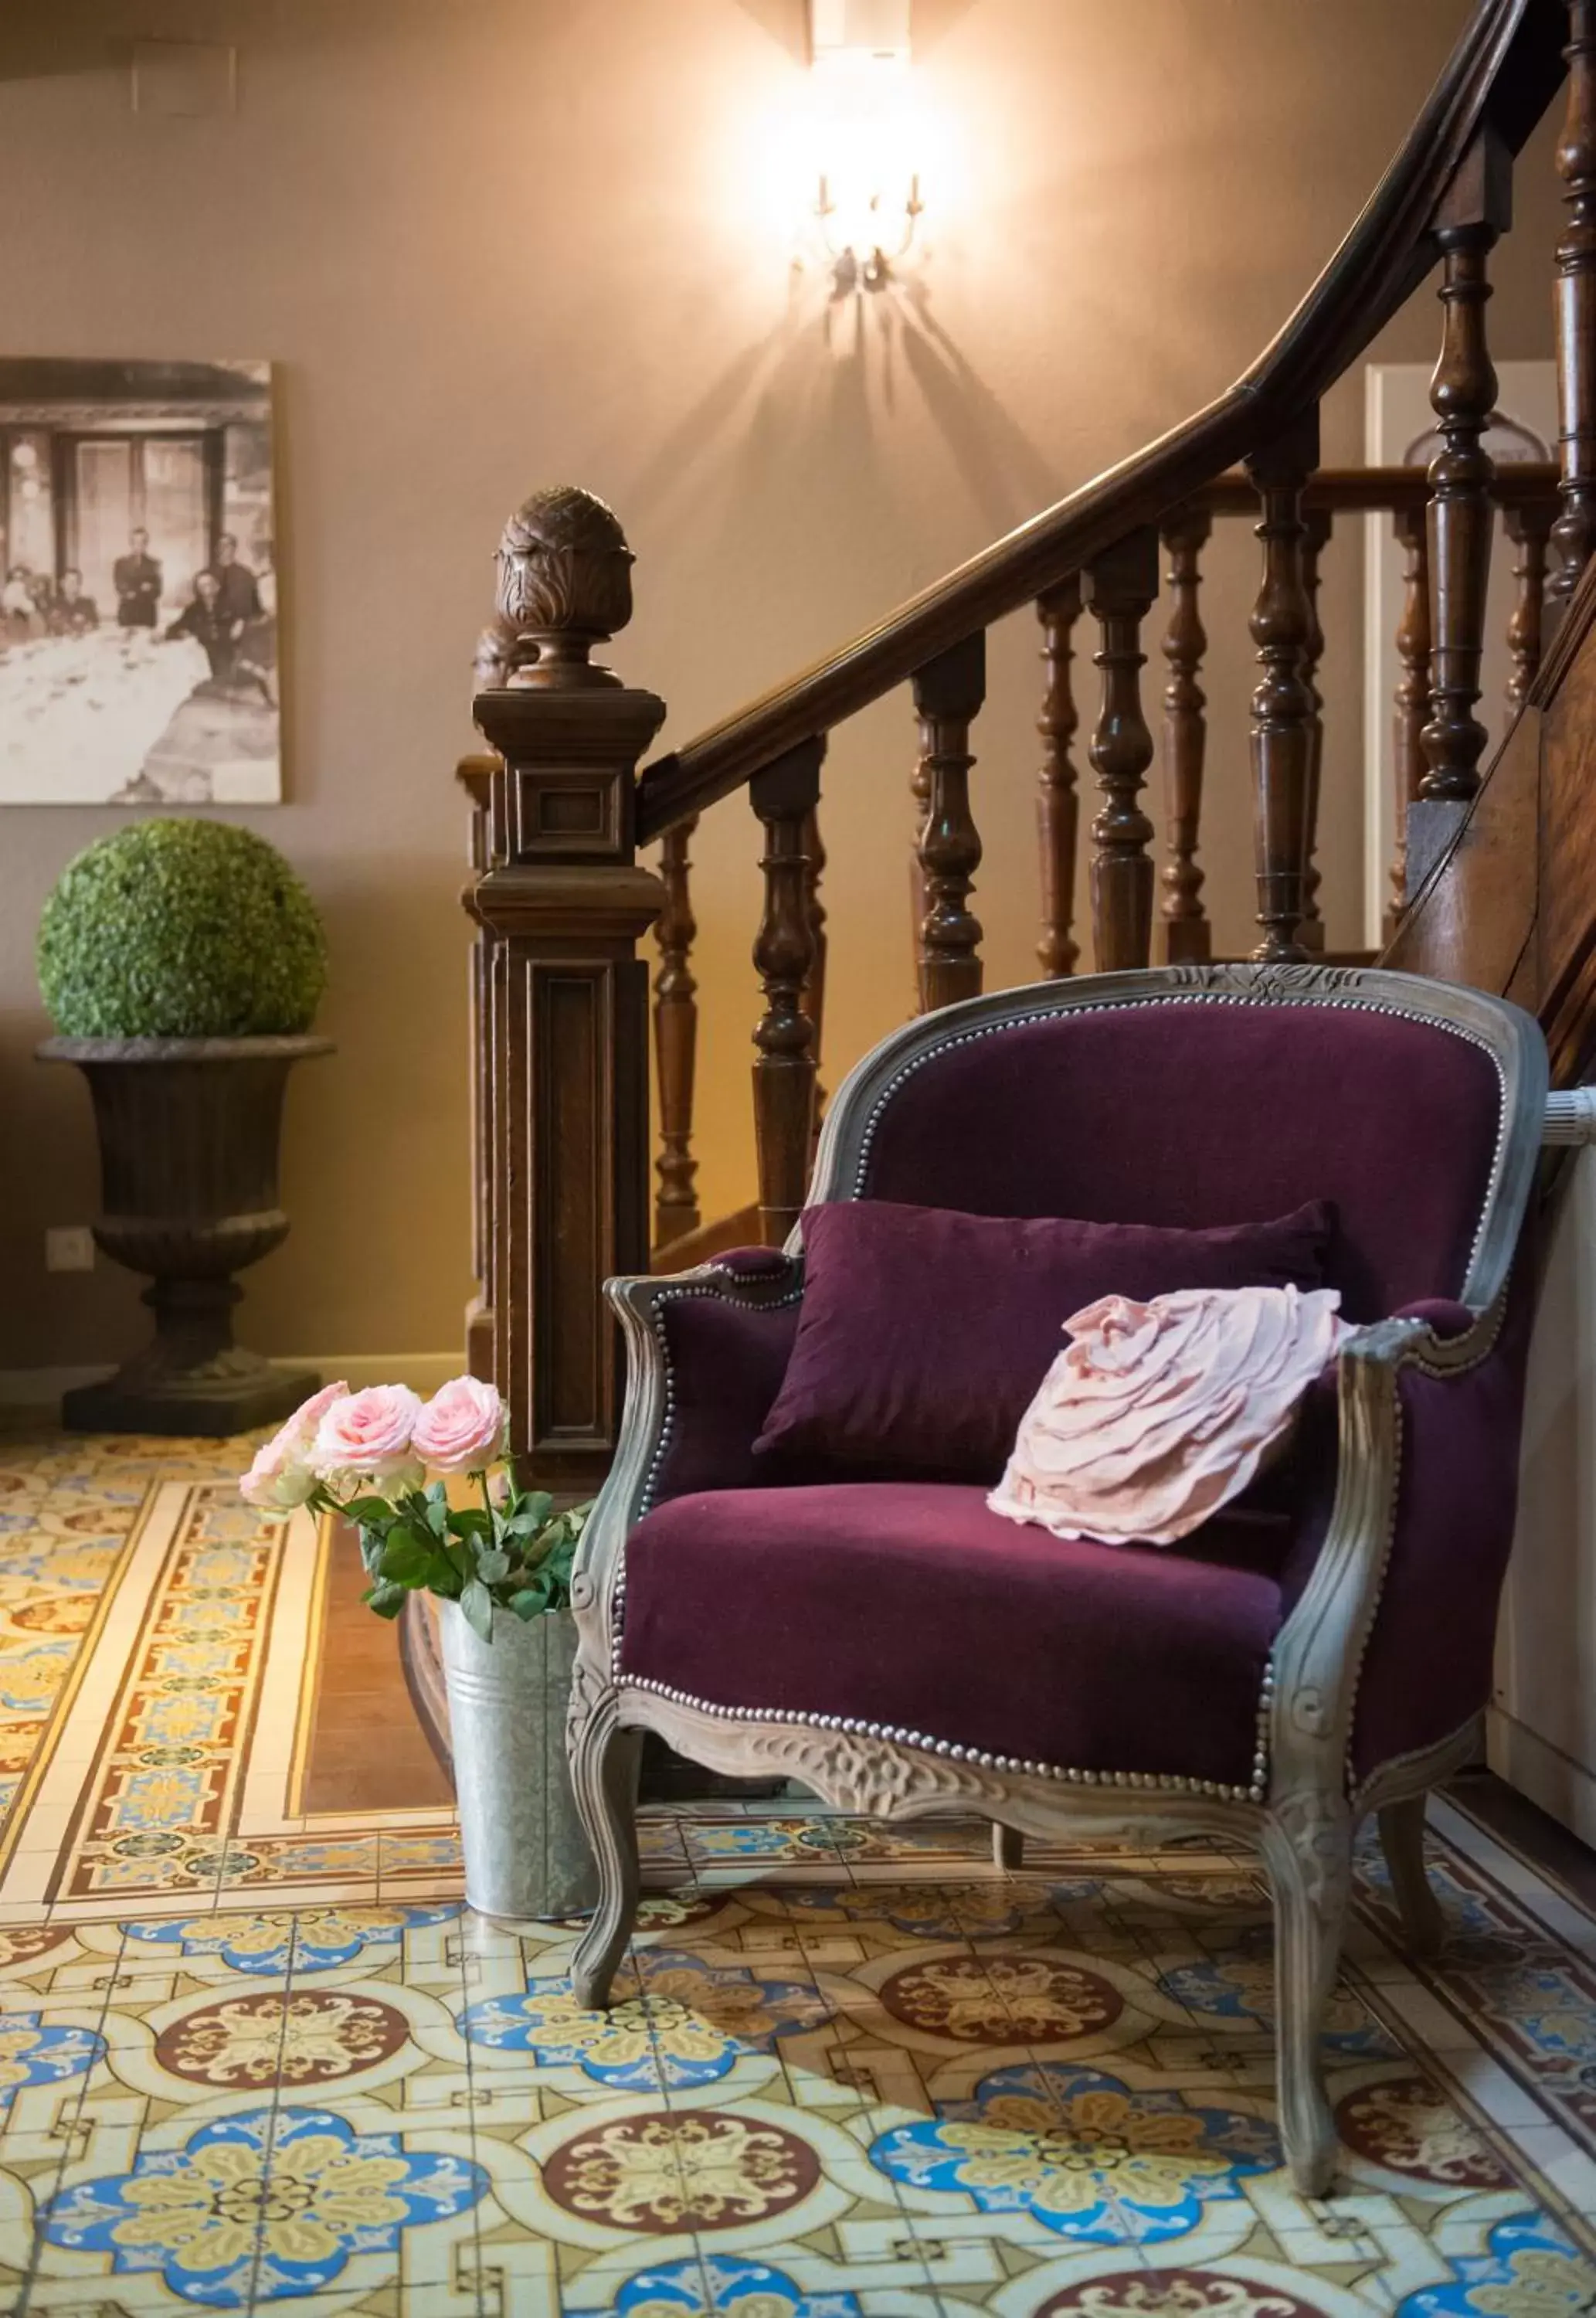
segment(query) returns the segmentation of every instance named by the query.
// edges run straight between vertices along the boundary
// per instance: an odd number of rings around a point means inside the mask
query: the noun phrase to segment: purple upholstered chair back
[[[1391,975],[1320,975],[1320,994],[1284,993],[1222,968],[1087,979],[975,1002],[912,1025],[867,1059],[838,1098],[811,1197],[886,1199],[984,1213],[1201,1227],[1272,1218],[1317,1198],[1335,1202],[1340,1234],[1332,1274],[1348,1318],[1366,1323],[1426,1298],[1466,1299],[1489,1199],[1500,1190],[1516,1017],[1489,1000]],[[1192,987],[1230,975],[1236,988]]]

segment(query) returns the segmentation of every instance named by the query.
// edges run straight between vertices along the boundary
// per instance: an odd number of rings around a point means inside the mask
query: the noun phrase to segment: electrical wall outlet
[[[55,1272],[88,1271],[94,1269],[95,1258],[94,1244],[90,1227],[85,1226],[48,1228],[45,1235],[45,1260],[47,1271]]]

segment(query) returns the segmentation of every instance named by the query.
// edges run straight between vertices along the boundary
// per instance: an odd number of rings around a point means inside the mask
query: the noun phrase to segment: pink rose
[[[1302,1396],[1335,1354],[1349,1328],[1338,1316],[1339,1292],[1287,1287],[1180,1291],[1142,1304],[1110,1296],[1079,1312],[1064,1324],[1072,1340],[1055,1361],[1023,1420],[1002,1481],[987,1501],[994,1513],[1045,1527],[1056,1536],[1168,1545],[1193,1532],[1249,1485],[1269,1451],[1286,1442]]]
[[[239,1493],[246,1502],[264,1511],[287,1513],[306,1503],[319,1479],[310,1461],[320,1421],[328,1408],[349,1392],[347,1383],[341,1380],[324,1388],[306,1400],[257,1452],[247,1473],[239,1480]]]
[[[462,1375],[444,1384],[421,1411],[414,1427],[413,1450],[428,1469],[442,1475],[482,1472],[503,1453],[507,1416],[506,1406],[493,1385]]]
[[[397,1384],[367,1388],[334,1402],[322,1415],[317,1433],[313,1458],[314,1468],[323,1479],[344,1474],[372,1479],[408,1478],[417,1467],[411,1437],[422,1406],[418,1396],[408,1387]]]

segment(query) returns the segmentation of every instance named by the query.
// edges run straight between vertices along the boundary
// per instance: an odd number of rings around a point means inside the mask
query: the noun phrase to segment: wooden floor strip
[[[400,1663],[396,1626],[375,1616],[360,1599],[367,1583],[353,1529],[338,1523],[323,1560],[318,1640],[311,1677],[314,1688],[300,1804],[307,1816],[446,1807],[453,1801],[452,1789],[417,1716]]]

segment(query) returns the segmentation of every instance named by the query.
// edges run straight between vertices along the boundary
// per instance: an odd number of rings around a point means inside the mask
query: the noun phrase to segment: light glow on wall
[[[910,0],[810,0],[811,62],[797,75],[777,116],[759,125],[758,163],[764,195],[760,205],[785,240],[796,270],[820,272],[836,299],[884,288],[917,238],[928,170],[937,144],[911,61]]]
[[[815,215],[838,292],[882,288],[912,244],[921,210],[919,167],[923,125],[917,116],[908,51],[842,49],[818,53],[809,73]]]

